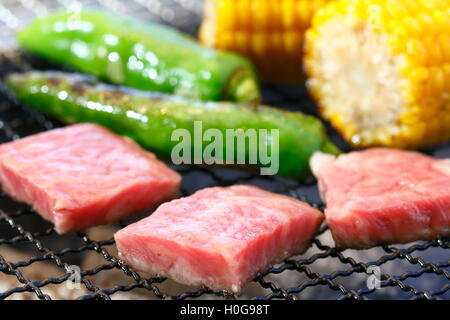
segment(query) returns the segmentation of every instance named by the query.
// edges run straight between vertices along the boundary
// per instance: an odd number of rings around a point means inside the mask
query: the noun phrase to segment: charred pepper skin
[[[124,85],[142,90],[162,92],[205,101],[230,101],[241,102],[260,101],[260,91],[254,67],[249,60],[236,54],[209,49],[202,46],[192,37],[168,26],[142,22],[104,11],[88,9],[78,14],[63,12],[56,12],[42,18],[38,18],[18,33],[18,40],[25,50],[82,72],[92,74],[111,83]]]
[[[202,121],[203,130],[218,129],[224,137],[227,129],[265,129],[270,133],[272,129],[278,129],[279,141],[269,134],[264,148],[270,151],[273,143],[278,143],[279,151],[279,175],[294,179],[302,179],[310,174],[309,157],[318,150],[330,153],[339,153],[338,149],[327,137],[323,124],[314,117],[261,105],[252,109],[246,104],[239,104],[223,102],[210,102],[206,103],[173,96],[98,83],[95,78],[77,74],[69,74],[58,72],[33,72],[21,74],[10,74],[6,79],[8,86],[22,102],[33,108],[62,120],[67,123],[84,122],[98,123],[118,133],[132,138],[144,147],[153,151],[162,157],[169,158],[173,149],[180,141],[172,141],[172,133],[179,128],[186,129],[194,137],[194,121]],[[245,147],[245,160],[258,153],[260,146],[253,150],[249,147]],[[211,142],[202,141],[200,153]],[[226,145],[223,145],[223,162],[226,162]],[[259,161],[252,169],[265,166]],[[192,146],[193,160],[196,146]],[[235,147],[234,155],[236,159],[238,151]]]

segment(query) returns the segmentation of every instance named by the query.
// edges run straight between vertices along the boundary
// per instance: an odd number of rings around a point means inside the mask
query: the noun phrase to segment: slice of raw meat
[[[205,285],[214,290],[223,290],[239,293],[244,284],[255,276],[257,272],[276,262],[294,254],[300,254],[308,248],[323,219],[323,214],[307,204],[287,196],[279,195],[250,186],[233,186],[208,188],[197,192],[191,196],[163,204],[150,216],[117,232],[115,237],[121,258],[138,270],[161,276],[167,276],[181,283],[189,285]]]
[[[316,152],[311,160],[311,167],[318,180],[322,197],[327,204],[325,214],[327,222],[337,246],[344,248],[367,248],[380,244],[405,243],[420,240],[431,240],[441,236],[450,236],[450,159],[435,159],[416,152],[377,148],[336,156]]]
[[[56,231],[60,234],[79,230],[96,225],[114,222],[132,213],[143,210],[158,204],[174,195],[180,184],[180,176],[161,162],[152,154],[143,150],[128,138],[118,136],[100,126],[91,124],[79,124],[38,134],[13,142],[0,145],[0,181],[4,190],[14,198],[32,205],[44,218],[54,223]]]

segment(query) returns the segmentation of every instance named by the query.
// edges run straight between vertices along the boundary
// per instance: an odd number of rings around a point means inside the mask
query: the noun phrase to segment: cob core
[[[450,140],[450,0],[399,0],[395,1],[381,0],[337,0],[318,11],[313,20],[311,29],[307,32],[305,47],[305,67],[309,78],[307,85],[320,106],[322,116],[331,122],[347,140],[357,147],[382,146],[405,148],[418,148],[444,142]]]
[[[298,82],[303,79],[301,61],[303,49],[304,33],[309,26],[313,15],[316,11],[331,0],[206,0],[205,5],[205,15],[203,24],[200,31],[200,41],[207,46],[235,52],[245,55],[254,61],[264,81],[269,82]]]

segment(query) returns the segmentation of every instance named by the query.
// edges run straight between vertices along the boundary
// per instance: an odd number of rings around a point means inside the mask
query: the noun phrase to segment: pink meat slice
[[[323,214],[307,204],[287,196],[279,195],[250,186],[240,186],[208,188],[197,192],[191,196],[163,204],[150,216],[117,232],[115,238],[121,258],[137,270],[161,276],[166,276],[186,285],[204,285],[214,290],[223,290],[239,293],[244,284],[254,277],[256,273],[271,264],[294,254],[300,254],[308,248],[323,219]]]
[[[311,167],[318,180],[322,197],[327,204],[325,212],[326,219],[337,246],[344,248],[368,248],[379,244],[406,243],[418,240],[431,240],[437,238],[450,236],[450,159],[434,159],[425,155],[415,152],[377,148],[336,156],[316,152],[311,160]]]
[[[93,124],[79,124],[38,134],[16,141],[0,145],[0,181],[4,190],[14,198],[29,204],[44,218],[54,223],[56,231],[60,234],[84,229],[91,226],[114,222],[132,213],[152,207],[173,196],[180,184],[180,176],[161,162],[152,154],[143,150],[128,138],[118,136],[104,128]]]

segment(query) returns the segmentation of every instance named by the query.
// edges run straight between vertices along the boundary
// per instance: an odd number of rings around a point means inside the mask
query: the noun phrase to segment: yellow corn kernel
[[[405,148],[413,148],[424,147],[450,140],[450,0],[338,0],[330,3],[319,11],[313,19],[312,26],[306,34],[305,53],[304,63],[308,77],[309,88],[320,107],[323,117],[329,120],[340,132],[344,138],[357,147],[382,146]]]
[[[267,82],[298,82],[303,80],[301,60],[303,52],[304,33],[310,25],[313,14],[331,0],[206,0],[204,19],[199,36],[202,43],[207,46],[229,51],[233,51],[247,56],[255,63],[263,79]],[[247,44],[243,44],[244,38]]]

